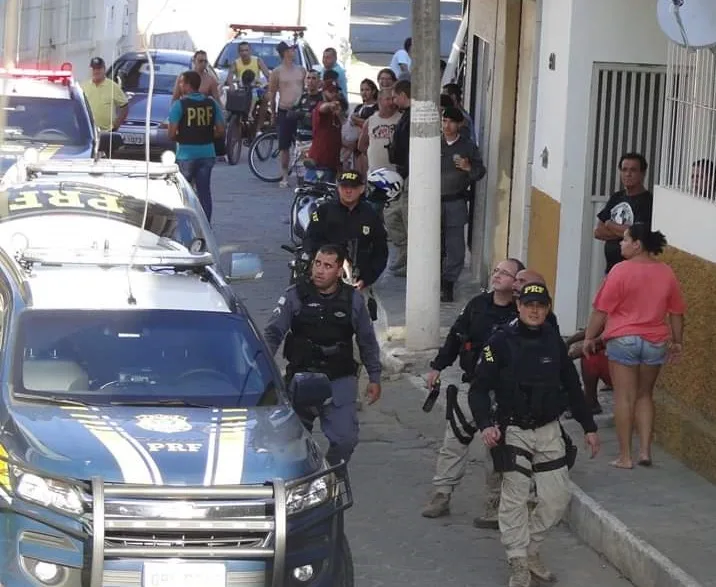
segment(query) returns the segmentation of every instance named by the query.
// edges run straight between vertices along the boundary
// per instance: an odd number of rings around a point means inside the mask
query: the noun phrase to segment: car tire
[[[343,534],[338,547],[338,559],[336,565],[336,576],[335,587],[354,587],[354,568],[351,550],[345,534]]]
[[[232,116],[228,124],[226,132],[226,155],[228,164],[233,166],[239,164],[242,148],[242,126],[236,116]]]

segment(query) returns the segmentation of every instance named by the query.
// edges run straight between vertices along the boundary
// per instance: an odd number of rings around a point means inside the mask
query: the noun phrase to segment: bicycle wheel
[[[239,164],[242,147],[242,125],[240,120],[236,117],[232,117],[229,123],[226,133],[226,152],[228,164],[233,166]]]
[[[250,147],[248,161],[250,170],[260,180],[271,183],[278,183],[281,179],[281,170],[278,146],[278,134],[274,132],[270,132],[260,135],[255,139]]]

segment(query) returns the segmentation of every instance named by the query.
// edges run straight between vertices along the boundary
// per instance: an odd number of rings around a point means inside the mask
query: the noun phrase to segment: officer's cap
[[[543,305],[551,305],[551,299],[547,287],[543,284],[533,282],[525,284],[520,291],[519,300],[522,303],[536,302]]]
[[[460,109],[454,106],[448,106],[443,109],[442,116],[443,118],[448,119],[457,123],[462,123],[464,119],[464,116]]]
[[[340,185],[344,185],[353,187],[362,186],[364,183],[362,175],[359,171],[355,170],[346,170],[340,174],[337,183]]]

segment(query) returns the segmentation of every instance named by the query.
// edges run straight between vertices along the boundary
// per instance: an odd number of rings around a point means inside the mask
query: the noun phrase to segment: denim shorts
[[[641,337],[632,335],[615,338],[608,340],[606,344],[606,352],[608,359],[620,364],[630,366],[636,366],[642,364],[656,366],[664,364],[666,361],[668,350],[668,344],[666,341],[659,343],[653,343],[645,340]]]

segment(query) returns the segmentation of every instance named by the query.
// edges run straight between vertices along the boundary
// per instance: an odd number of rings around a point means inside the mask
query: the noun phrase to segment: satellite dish
[[[677,44],[695,49],[716,47],[716,0],[658,0],[657,13],[659,25],[668,38]]]

